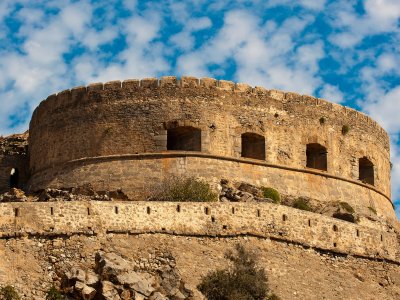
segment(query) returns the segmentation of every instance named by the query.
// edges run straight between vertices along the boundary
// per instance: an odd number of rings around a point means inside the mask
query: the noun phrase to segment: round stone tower
[[[171,175],[201,177],[212,183],[217,183],[222,178],[246,182],[256,185],[273,187],[283,194],[297,197],[304,196],[323,202],[330,201],[344,201],[359,209],[375,209],[378,215],[391,218],[395,216],[390,194],[390,152],[388,135],[375,121],[363,114],[352,109],[309,96],[272,90],[208,78],[182,77],[179,81],[174,77],[164,77],[159,80],[152,78],[91,84],[87,87],[78,87],[52,95],[42,102],[33,114],[29,131],[30,173],[29,189],[34,191],[48,187],[72,187],[90,183],[97,190],[122,189],[132,199],[139,200],[152,185]]]

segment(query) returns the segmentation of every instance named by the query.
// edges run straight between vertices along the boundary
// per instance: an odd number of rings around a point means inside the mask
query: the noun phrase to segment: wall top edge
[[[78,98],[91,93],[124,90],[137,91],[149,89],[160,90],[164,89],[168,90],[175,89],[179,89],[184,90],[190,88],[196,88],[206,90],[213,90],[222,93],[245,95],[256,97],[267,97],[283,103],[300,103],[312,106],[323,106],[329,110],[334,111],[339,111],[347,115],[353,115],[355,118],[370,124],[377,128],[380,132],[387,136],[387,132],[374,120],[366,114],[340,104],[334,103],[327,100],[308,95],[273,89],[267,89],[263,87],[257,86],[252,87],[251,85],[244,83],[236,83],[232,81],[220,80],[214,78],[204,77],[200,78],[191,76],[183,76],[179,78],[175,76],[164,76],[159,78],[151,77],[139,79],[130,79],[91,83],[86,86],[77,86],[51,95],[41,102],[36,109],[50,106],[54,103],[64,102],[66,98]]]

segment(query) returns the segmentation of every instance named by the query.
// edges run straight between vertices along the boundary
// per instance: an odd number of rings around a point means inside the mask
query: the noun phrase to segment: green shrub
[[[19,300],[20,298],[18,294],[14,288],[13,286],[7,285],[7,286],[0,288],[0,299],[5,300]]]
[[[270,295],[267,299],[268,300],[281,300],[281,298],[274,294]]]
[[[324,118],[326,117],[321,117],[319,120],[319,121],[321,125],[325,124],[326,119]]]
[[[48,291],[47,291],[45,300],[62,300],[66,299],[64,297],[58,289],[53,285]]]
[[[355,213],[355,211],[353,207],[349,204],[346,202],[340,202],[339,204],[341,208],[348,212],[349,213]]]
[[[343,125],[342,128],[342,134],[345,135],[349,132],[350,128],[348,125]]]
[[[273,188],[269,187],[261,187],[261,189],[263,193],[263,197],[266,198],[272,199],[274,203],[280,203],[281,199],[279,192]]]
[[[194,177],[170,177],[162,182],[161,184],[152,191],[148,200],[160,201],[199,202],[206,202],[217,201],[217,194],[212,191],[209,184],[206,182],[198,179]]]
[[[376,209],[370,206],[367,208],[373,213],[376,215],[377,213]]]
[[[245,300],[261,300],[267,298],[268,290],[267,277],[264,269],[257,267],[257,263],[255,255],[249,252],[242,246],[237,244],[235,248],[235,252],[229,251],[224,255],[231,263],[231,267],[227,268],[227,269],[214,271],[203,277],[201,282],[198,286],[198,289],[205,295],[208,300],[237,300],[241,299]]]
[[[309,204],[309,202],[306,198],[300,197],[294,201],[292,206],[295,208],[302,210],[308,211],[312,211],[312,209]]]

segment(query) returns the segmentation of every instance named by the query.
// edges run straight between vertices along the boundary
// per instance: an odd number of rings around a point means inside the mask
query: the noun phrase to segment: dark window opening
[[[311,227],[311,220],[308,220],[308,226]]]
[[[54,215],[54,210],[52,206],[50,209],[51,215]]]
[[[176,207],[177,212],[180,212],[181,210],[180,205],[177,205],[177,209]]]
[[[235,214],[235,209],[236,208],[232,207],[232,214]]]
[[[283,216],[282,214],[282,220],[285,221],[289,218],[284,214]]]
[[[90,215],[90,208],[88,206],[87,210],[87,214]]]
[[[368,158],[364,157],[359,159],[359,180],[365,183],[372,185],[374,185],[374,166],[373,164]]]
[[[214,222],[215,222],[215,217],[211,217],[211,221]]]
[[[150,207],[147,207],[147,214],[150,214],[151,212],[151,211]]]
[[[12,168],[10,174],[10,180],[9,178],[10,188],[18,188],[19,184],[19,172],[17,168]]]
[[[265,139],[263,136],[253,133],[245,133],[241,135],[242,143],[242,149],[241,156],[243,157],[257,159],[261,160],[265,160]]]
[[[259,209],[257,209],[257,217],[261,217],[261,214]]]
[[[360,233],[358,229],[357,228],[356,233],[357,237],[361,236],[360,235]]]
[[[116,215],[117,214],[119,213],[119,210],[117,206],[115,206],[114,210]]]
[[[337,232],[338,231],[338,227],[335,225],[333,225],[333,231]]]
[[[208,215],[209,215],[210,211],[208,207],[205,207],[204,210],[205,214]]]
[[[201,130],[197,128],[185,126],[169,129],[168,128],[167,135],[167,150],[172,150],[193,151],[201,151]]]
[[[306,166],[309,168],[319,169],[320,170],[327,171],[327,151],[325,147],[321,145],[316,143],[311,143],[313,144],[308,144],[306,150],[307,162]]]
[[[19,217],[19,208],[15,208],[14,213],[15,217]]]

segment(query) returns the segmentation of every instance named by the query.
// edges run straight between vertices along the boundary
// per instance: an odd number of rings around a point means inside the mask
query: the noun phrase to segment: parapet
[[[46,99],[42,101],[35,111],[32,121],[41,116],[41,112],[50,112],[55,109],[73,104],[77,101],[84,101],[88,99],[87,94],[94,93],[101,91],[108,92],[124,92],[140,91],[152,89],[156,91],[175,89],[186,89],[195,88],[199,90],[213,90],[230,94],[245,94],[256,98],[259,97],[263,98],[267,97],[282,102],[282,104],[302,104],[308,106],[322,106],[331,111],[339,111],[345,115],[352,116],[355,120],[359,120],[364,123],[370,124],[389,140],[387,132],[371,118],[363,113],[350,108],[339,105],[320,98],[291,92],[287,92],[273,89],[269,90],[262,87],[252,87],[245,83],[235,83],[231,81],[223,80],[219,80],[212,78],[199,78],[188,76],[183,76],[179,79],[173,76],[164,76],[159,79],[155,78],[129,79],[122,81],[117,80],[103,83],[93,83],[86,86],[79,86],[51,95]]]

